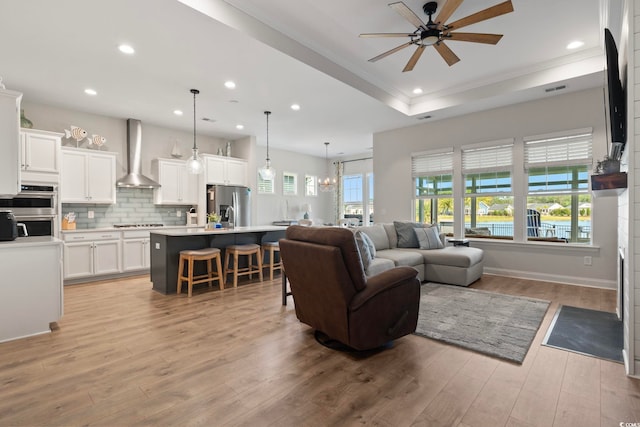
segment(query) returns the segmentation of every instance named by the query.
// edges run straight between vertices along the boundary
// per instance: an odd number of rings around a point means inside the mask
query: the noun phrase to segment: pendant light
[[[319,183],[320,190],[323,192],[330,192],[334,190],[336,186],[336,178],[331,178],[327,174],[326,178],[322,179]],[[327,165],[328,163],[328,150],[329,142],[324,142],[325,146],[325,158]]]
[[[187,161],[187,169],[189,173],[194,174],[199,174],[203,172],[203,165],[201,157],[199,156],[198,149],[196,143],[196,95],[200,93],[198,89],[191,89],[190,91],[193,95],[193,112],[194,110],[193,119],[193,142],[192,155]]]
[[[266,161],[264,166],[258,170],[260,176],[262,180],[273,180],[275,176],[275,170],[271,167],[270,163],[269,150],[269,115],[272,113],[269,111],[264,111],[266,118],[266,132],[267,130],[266,137],[267,146],[266,153]]]

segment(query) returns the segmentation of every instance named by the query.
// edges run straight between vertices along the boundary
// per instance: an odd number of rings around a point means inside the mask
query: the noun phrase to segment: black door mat
[[[606,312],[561,305],[556,313],[543,342],[544,345],[613,361],[623,363],[622,351],[623,347],[623,325],[615,313]]]

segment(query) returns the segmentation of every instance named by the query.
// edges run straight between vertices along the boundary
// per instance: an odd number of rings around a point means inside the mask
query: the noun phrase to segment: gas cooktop
[[[114,228],[145,228],[158,227],[162,227],[165,225],[163,224],[116,224],[115,223]]]

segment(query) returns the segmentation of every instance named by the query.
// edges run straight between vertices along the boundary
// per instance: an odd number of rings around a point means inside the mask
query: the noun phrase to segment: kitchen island
[[[177,290],[177,281],[179,258],[179,251],[189,249],[200,249],[210,247],[220,248],[224,255],[224,248],[229,245],[254,243],[259,244],[269,241],[277,241],[285,236],[286,226],[262,226],[236,227],[232,229],[215,229],[193,228],[185,230],[151,230],[151,237],[150,253],[151,269],[150,273],[154,291],[165,294],[175,294]]]
[[[12,340],[50,332],[50,323],[57,322],[63,315],[62,259],[62,243],[59,239],[50,236],[17,238],[13,241],[0,241],[0,273],[2,277],[0,288],[0,342]]]

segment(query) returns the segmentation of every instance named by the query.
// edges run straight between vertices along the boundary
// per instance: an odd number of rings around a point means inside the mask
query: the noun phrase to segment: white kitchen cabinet
[[[63,233],[64,245],[64,278],[69,279],[119,273],[121,270],[120,265],[121,253],[120,232],[114,231],[106,231],[102,232],[81,232]]]
[[[99,152],[91,150],[70,148],[63,147],[62,152],[62,166],[60,192],[61,203],[77,203],[114,204],[116,200],[116,153],[106,152]]]
[[[133,230],[131,231],[124,231],[122,234],[122,272],[150,269],[150,232],[146,230]]]
[[[202,157],[205,159],[205,168],[206,184],[215,184],[234,185],[247,186],[248,181],[247,176],[248,165],[245,160],[220,156],[207,155]]]
[[[62,255],[62,245],[60,241],[49,236],[44,236],[0,242],[0,256],[2,260],[2,284],[4,288],[0,302],[0,342],[46,333],[50,332],[50,323],[59,321],[63,314]]]
[[[0,155],[0,195],[9,196],[16,195],[20,190],[21,180],[20,159],[20,109],[22,94],[18,92],[0,89],[0,140],[2,144],[2,155]]]
[[[61,159],[61,137],[64,134],[46,131],[27,129],[22,129],[21,134],[21,158],[22,182],[47,182],[58,183],[59,178]]]
[[[198,175],[190,174],[187,169],[185,161],[168,159],[155,159],[152,166],[155,177],[162,187],[154,189],[154,203],[160,205],[174,205],[178,204],[185,205],[195,205],[198,201]]]

